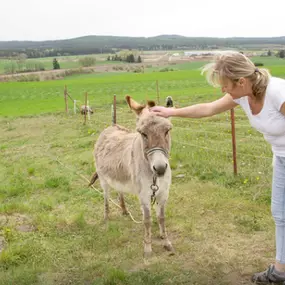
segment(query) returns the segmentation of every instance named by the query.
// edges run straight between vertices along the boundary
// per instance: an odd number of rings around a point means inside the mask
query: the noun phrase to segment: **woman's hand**
[[[162,117],[167,118],[173,115],[174,113],[174,108],[168,108],[160,106],[155,106],[149,109],[151,110],[149,111],[153,112],[157,115]]]

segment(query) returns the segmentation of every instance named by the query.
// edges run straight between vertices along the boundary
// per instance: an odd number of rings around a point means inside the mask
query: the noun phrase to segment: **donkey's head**
[[[165,172],[169,165],[168,157],[170,150],[171,143],[170,132],[172,125],[168,119],[161,117],[157,116],[153,113],[148,110],[155,105],[155,101],[147,101],[147,104],[143,105],[136,102],[130,96],[126,96],[126,100],[131,109],[136,113],[137,117],[136,129],[140,134],[140,138],[145,158],[149,161],[150,168],[156,175],[160,176],[164,175]]]

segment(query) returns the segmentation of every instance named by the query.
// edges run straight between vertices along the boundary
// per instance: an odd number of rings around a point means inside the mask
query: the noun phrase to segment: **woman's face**
[[[252,92],[252,87],[251,85],[250,87],[249,80],[245,78],[240,78],[238,81],[234,82],[228,79],[224,79],[221,86],[221,89],[223,93],[227,93],[231,95],[233,99],[237,99],[245,96],[249,96]]]

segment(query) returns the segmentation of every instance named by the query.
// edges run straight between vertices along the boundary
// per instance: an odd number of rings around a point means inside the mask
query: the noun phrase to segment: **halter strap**
[[[146,151],[146,155],[148,156],[152,154],[152,153],[156,151],[160,151],[167,157],[168,157],[168,153],[165,149],[158,147],[155,147],[151,148]]]

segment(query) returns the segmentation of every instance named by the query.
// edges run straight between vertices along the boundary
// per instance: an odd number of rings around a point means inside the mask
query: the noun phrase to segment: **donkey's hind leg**
[[[102,188],[104,192],[104,218],[105,222],[108,221],[109,217],[109,194],[110,188],[109,184],[105,181],[101,179],[100,182]]]
[[[119,193],[120,206],[121,206],[122,211],[123,215],[128,215],[129,213],[127,209],[125,204],[124,195],[123,193]]]

